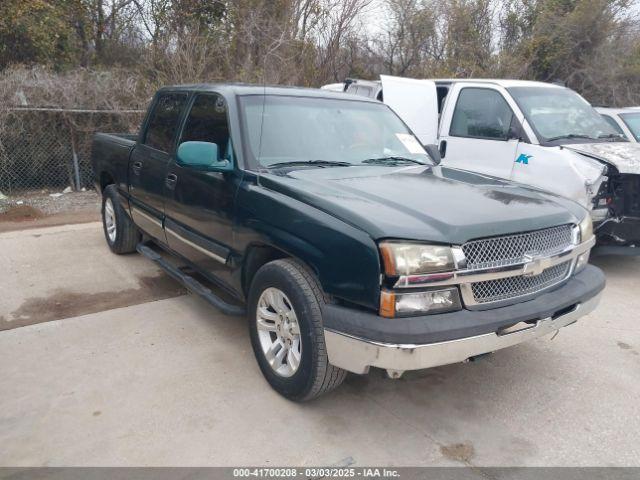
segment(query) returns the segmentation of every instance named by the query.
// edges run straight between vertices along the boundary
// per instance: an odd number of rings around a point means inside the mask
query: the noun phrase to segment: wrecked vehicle
[[[640,142],[640,109],[637,107],[617,108],[603,107],[596,107],[596,111],[621,135],[628,140],[636,143]]]
[[[438,144],[443,163],[450,166],[486,174],[541,188],[567,197],[590,209],[601,253],[640,253],[632,247],[640,247],[640,145],[628,141],[593,109],[591,105],[573,90],[554,84],[516,80],[484,80],[478,79],[424,80],[382,76],[380,81],[349,80],[343,84],[343,91],[380,100],[392,107],[417,135],[423,144]],[[339,90],[334,83],[328,89]]]
[[[156,94],[137,137],[96,133],[92,157],[96,187],[103,197],[102,214],[106,243],[114,253],[140,252],[224,313],[247,316],[252,347],[263,376],[276,391],[293,400],[308,400],[339,386],[348,371],[364,375],[372,367],[383,368],[395,379],[405,371],[458,362],[547,334],[573,323],[596,308],[605,282],[601,270],[587,263],[594,240],[590,216],[585,208],[560,196],[437,164],[391,108],[377,101],[320,90],[223,85],[165,87]]]

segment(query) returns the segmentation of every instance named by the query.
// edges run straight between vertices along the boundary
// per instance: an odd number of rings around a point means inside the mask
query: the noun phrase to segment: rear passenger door
[[[202,273],[230,283],[230,271],[227,265],[227,261],[232,248],[233,234],[234,195],[238,186],[238,170],[223,172],[181,164],[178,158],[173,157],[167,173],[168,185],[165,210],[166,214],[165,226],[169,247],[193,263]],[[218,144],[219,160],[227,159],[235,163],[229,129],[227,104],[225,98],[215,93],[199,93],[193,98],[191,107],[185,119],[183,129],[177,144],[189,141],[198,141]]]
[[[169,161],[175,150],[175,138],[181,117],[188,98],[188,93],[162,92],[157,95],[146,121],[146,125],[139,141],[133,151],[129,163],[129,186],[131,214],[134,221],[142,230],[156,239],[166,242],[163,228],[165,179]]]
[[[446,111],[442,123],[440,141],[440,150],[443,157],[443,164],[462,169],[483,173],[502,178],[510,178],[519,140],[511,137],[510,132],[520,130],[519,121],[516,117],[512,108],[499,89],[488,86],[469,86],[460,83],[453,87],[450,99],[447,100],[447,105],[453,105],[453,110]]]

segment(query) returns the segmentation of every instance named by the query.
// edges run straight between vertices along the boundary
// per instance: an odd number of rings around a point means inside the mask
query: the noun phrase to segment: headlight
[[[453,255],[450,247],[446,246],[427,245],[415,243],[389,242],[381,242],[380,249],[384,265],[385,273],[391,276],[403,276],[447,271],[455,269],[455,265]]]
[[[580,231],[580,241],[585,242],[593,236],[593,225],[591,217],[588,213],[583,220],[579,225]]]
[[[461,304],[458,289],[454,287],[446,289],[406,293],[400,293],[384,290],[381,293],[380,306],[380,315],[384,317],[391,318],[398,316],[407,316],[421,314],[427,314],[442,313],[461,309]]]

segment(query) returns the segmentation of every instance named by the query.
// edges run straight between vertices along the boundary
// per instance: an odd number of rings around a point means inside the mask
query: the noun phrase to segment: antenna
[[[260,130],[257,157],[256,162],[261,158],[262,146],[263,129],[264,123],[264,119],[266,104],[266,78],[267,58],[269,55],[269,51],[267,51],[264,56],[263,61],[263,67],[262,71],[263,81],[263,86],[262,109],[260,119]],[[260,181],[260,177],[262,170],[259,166],[258,170],[258,184]]]

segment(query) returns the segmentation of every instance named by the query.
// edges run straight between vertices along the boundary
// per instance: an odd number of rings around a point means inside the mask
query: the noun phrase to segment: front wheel
[[[299,262],[289,259],[282,259],[268,263],[258,270],[252,282],[248,301],[250,334],[254,352],[262,373],[273,388],[287,398],[298,401],[310,400],[335,388],[343,382],[347,372],[330,364],[328,360],[324,338],[321,305],[325,298],[315,277]]]

